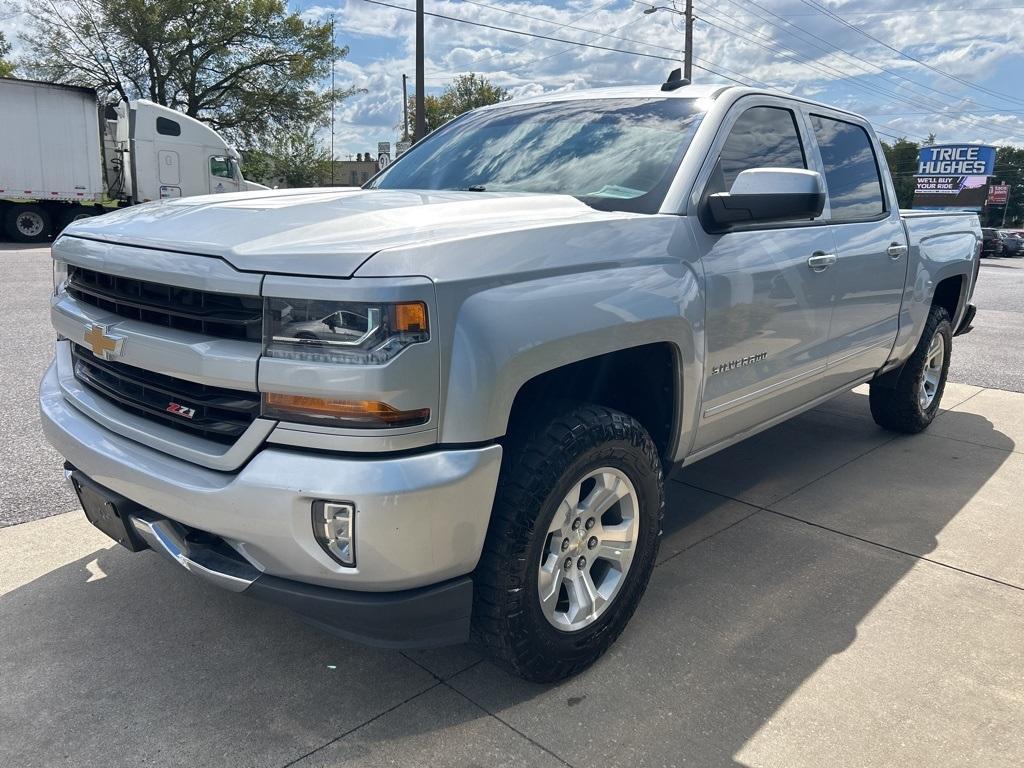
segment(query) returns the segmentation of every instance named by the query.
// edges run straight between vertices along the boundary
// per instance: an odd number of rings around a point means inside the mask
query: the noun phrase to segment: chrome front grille
[[[91,390],[131,413],[171,425],[176,428],[217,442],[230,444],[236,441],[259,414],[260,402],[258,393],[216,387],[192,382],[117,362],[103,360],[79,344],[72,344],[72,357],[76,379]]]
[[[162,326],[220,338],[260,341],[262,332],[262,299],[257,296],[247,296],[203,291],[108,274],[69,264],[67,291],[77,300],[123,317]]]

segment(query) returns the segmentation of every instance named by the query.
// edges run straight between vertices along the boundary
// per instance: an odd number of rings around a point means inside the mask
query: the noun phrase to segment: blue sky
[[[695,0],[695,66],[695,81],[727,83],[726,77],[769,84],[781,90],[848,107],[868,116],[887,140],[899,135],[918,140],[933,132],[940,142],[1024,143],[1024,0],[956,0],[945,6],[937,0],[911,0],[907,4],[873,0]],[[640,56],[539,39],[430,17],[426,21],[427,89],[437,93],[456,74],[474,71],[509,89],[514,96],[609,85],[660,82],[675,63],[648,57],[681,58],[683,35],[680,17],[664,10],[646,16],[639,0],[553,0],[545,2],[498,0],[426,0],[427,11],[490,25],[645,54]],[[353,85],[367,90],[341,104],[335,115],[335,145],[337,157],[375,149],[378,141],[395,141],[401,117],[401,73],[414,77],[414,14],[360,0],[297,0],[290,7],[312,18],[336,18],[337,42],[350,47],[350,55],[335,66],[338,87]],[[0,20],[0,28],[14,38],[21,23],[18,14]],[[416,0],[383,0],[404,8],[413,8]],[[671,0],[652,0],[671,7]]]
[[[869,116],[881,132],[918,139],[933,131],[939,140],[1024,144],[1024,4],[1019,0],[964,0],[944,6],[936,0],[921,0],[905,5],[883,0],[695,0],[695,63],[733,78],[769,84],[782,90],[849,107]],[[456,74],[475,70],[518,95],[597,86],[662,81],[673,62],[541,40],[429,17],[426,23],[428,91],[438,91]],[[394,126],[401,122],[401,73],[413,76],[414,14],[358,0],[342,0],[335,4],[296,3],[292,6],[313,17],[336,19],[338,43],[350,46],[350,55],[336,66],[338,83],[366,88],[367,94],[351,98],[336,113],[335,145],[339,156],[375,148],[377,140],[395,140]],[[670,58],[682,56],[683,38],[681,18],[664,10],[646,16],[636,0],[545,2],[510,2],[506,0],[425,0],[428,11],[491,25]],[[695,81],[729,82],[720,75],[696,69]],[[386,0],[411,9],[415,0]]]

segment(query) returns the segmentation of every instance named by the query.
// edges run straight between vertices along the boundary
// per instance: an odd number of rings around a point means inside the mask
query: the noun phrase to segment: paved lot
[[[0,252],[6,274],[20,273],[0,299],[19,320],[3,324],[0,369],[6,399],[0,455],[5,519],[50,516],[0,531],[0,765],[11,766],[570,766],[1020,766],[1024,759],[1024,561],[1019,554],[1024,528],[1020,502],[1024,465],[1024,395],[962,384],[948,386],[943,412],[927,434],[906,438],[881,431],[869,420],[864,392],[855,391],[673,476],[659,567],[632,624],[606,658],[580,677],[556,687],[532,686],[502,674],[468,647],[405,653],[367,649],[323,635],[285,612],[208,587],[149,552],[131,556],[86,524],[59,489],[56,457],[46,455],[26,422],[45,353],[26,350],[49,338],[36,305],[48,293],[41,252]],[[985,265],[978,300],[984,313],[991,287],[1007,268]],[[985,336],[977,332],[957,340],[957,350],[985,354]],[[1001,333],[1003,348],[1022,345]]]
[[[1019,392],[1024,391],[1024,258],[987,258],[982,260],[979,282],[974,299],[979,308],[979,314],[969,335],[958,338],[951,364],[949,380]]]

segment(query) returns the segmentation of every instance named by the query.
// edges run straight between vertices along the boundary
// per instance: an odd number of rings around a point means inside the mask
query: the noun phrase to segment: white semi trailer
[[[116,106],[102,106],[93,89],[34,81],[0,78],[0,223],[6,236],[21,242],[41,242],[58,233],[70,222],[119,207],[165,198],[265,188],[243,179],[239,166],[240,155],[218,133],[200,121],[146,100],[122,102]]]

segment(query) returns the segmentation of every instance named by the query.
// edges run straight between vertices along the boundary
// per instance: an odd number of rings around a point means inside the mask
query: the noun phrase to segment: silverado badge
[[[84,343],[90,347],[95,355],[104,360],[111,360],[122,355],[125,337],[107,333],[107,326],[99,324],[86,325],[84,336]]]
[[[747,356],[736,360],[730,361],[713,366],[711,370],[711,375],[716,375],[765,360],[767,357],[767,352],[761,352],[756,354]]]

